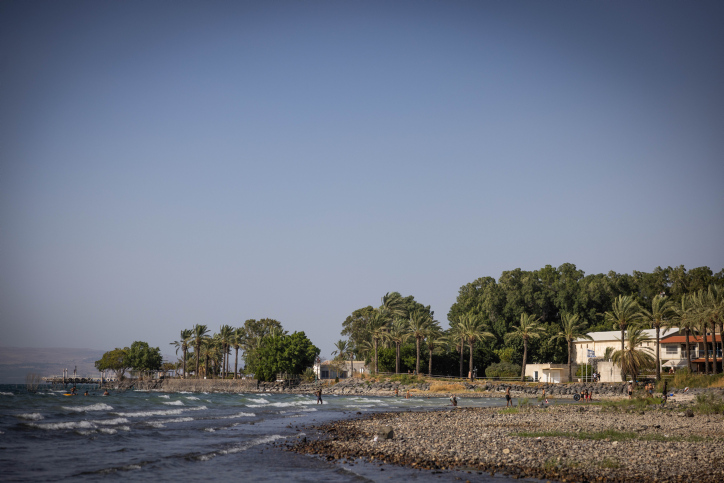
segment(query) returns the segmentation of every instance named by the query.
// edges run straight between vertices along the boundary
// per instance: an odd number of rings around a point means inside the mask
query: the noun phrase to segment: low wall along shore
[[[190,379],[147,380],[143,381],[127,379],[119,382],[108,383],[106,387],[112,390],[151,390],[163,392],[201,392],[314,394],[320,387],[325,394],[369,396],[394,396],[397,392],[401,397],[410,391],[410,397],[445,396],[456,395],[460,397],[504,397],[506,389],[510,388],[511,395],[515,398],[536,398],[541,396],[544,390],[547,397],[552,399],[561,398],[567,399],[586,390],[592,394],[593,399],[616,399],[627,397],[627,383],[596,383],[550,384],[538,383],[516,384],[497,382],[477,381],[473,384],[466,382],[460,382],[441,385],[427,382],[423,383],[403,384],[397,381],[374,382],[366,379],[344,379],[335,384],[331,381],[318,381],[313,383],[265,382],[249,379]],[[691,396],[706,391],[702,389],[692,389],[686,396]],[[724,388],[706,390],[724,395]],[[670,389],[675,396],[682,396],[682,390]]]

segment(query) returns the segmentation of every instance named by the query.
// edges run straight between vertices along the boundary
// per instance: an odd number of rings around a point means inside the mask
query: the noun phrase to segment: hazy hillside
[[[13,384],[20,384],[25,383],[26,373],[36,373],[42,376],[55,375],[61,375],[64,369],[68,369],[71,374],[76,367],[78,376],[97,376],[98,372],[94,366],[94,362],[102,357],[104,350],[66,348],[32,348],[0,347],[0,383]]]

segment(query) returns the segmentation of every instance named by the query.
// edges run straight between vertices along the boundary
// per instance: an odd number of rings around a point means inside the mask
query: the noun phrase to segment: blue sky
[[[346,316],[359,306],[378,305],[385,292],[398,291],[431,306],[442,323],[461,286],[481,276],[499,277],[503,270],[573,263],[587,273],[649,271],[660,265],[724,268],[724,135],[724,5],[720,2],[107,2],[7,2],[0,3],[0,308],[4,346],[114,348],[143,339],[171,354],[168,343],[195,323],[240,325],[248,318],[276,317],[289,331],[303,330],[327,356]]]

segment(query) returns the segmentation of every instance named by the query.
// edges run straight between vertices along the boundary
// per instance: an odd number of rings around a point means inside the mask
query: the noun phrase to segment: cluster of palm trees
[[[705,362],[705,373],[709,375],[709,343],[711,343],[713,358],[710,368],[713,374],[717,374],[715,333],[718,327],[721,334],[724,329],[724,289],[717,285],[711,285],[706,289],[683,295],[678,305],[661,293],[651,300],[651,308],[642,308],[631,296],[619,296],[613,302],[612,309],[604,314],[606,322],[611,323],[621,331],[621,349],[613,353],[612,360],[621,367],[622,379],[629,373],[634,379],[642,370],[655,367],[657,380],[661,379],[660,348],[660,329],[677,328],[685,333],[686,351],[690,372],[693,372],[690,354],[690,335],[703,335]],[[651,339],[642,332],[645,327],[655,328],[655,355],[649,347],[643,347],[643,343]]]
[[[185,329],[181,331],[179,340],[170,343],[176,347],[176,353],[182,350],[181,365],[183,378],[188,377],[191,371],[186,364],[191,363],[195,377],[200,378],[202,374],[206,377],[212,377],[218,375],[225,378],[229,375],[229,371],[231,349],[235,349],[235,359],[233,377],[237,379],[238,371],[238,354],[240,349],[245,350],[249,342],[245,336],[243,328],[234,328],[228,325],[222,325],[218,333],[210,335],[208,327],[202,324],[197,324],[191,329]]]

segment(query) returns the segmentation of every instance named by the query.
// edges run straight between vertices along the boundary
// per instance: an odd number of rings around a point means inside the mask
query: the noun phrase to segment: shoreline
[[[720,414],[686,416],[683,403],[671,403],[665,407],[632,412],[607,410],[597,404],[553,405],[545,408],[531,407],[508,412],[500,408],[471,408],[377,413],[315,426],[320,438],[294,443],[287,450],[350,464],[361,461],[397,465],[430,471],[463,470],[521,477],[575,481],[654,482],[710,482],[724,480],[724,462],[719,458],[724,450],[724,417]],[[391,430],[392,439],[385,439]]]

